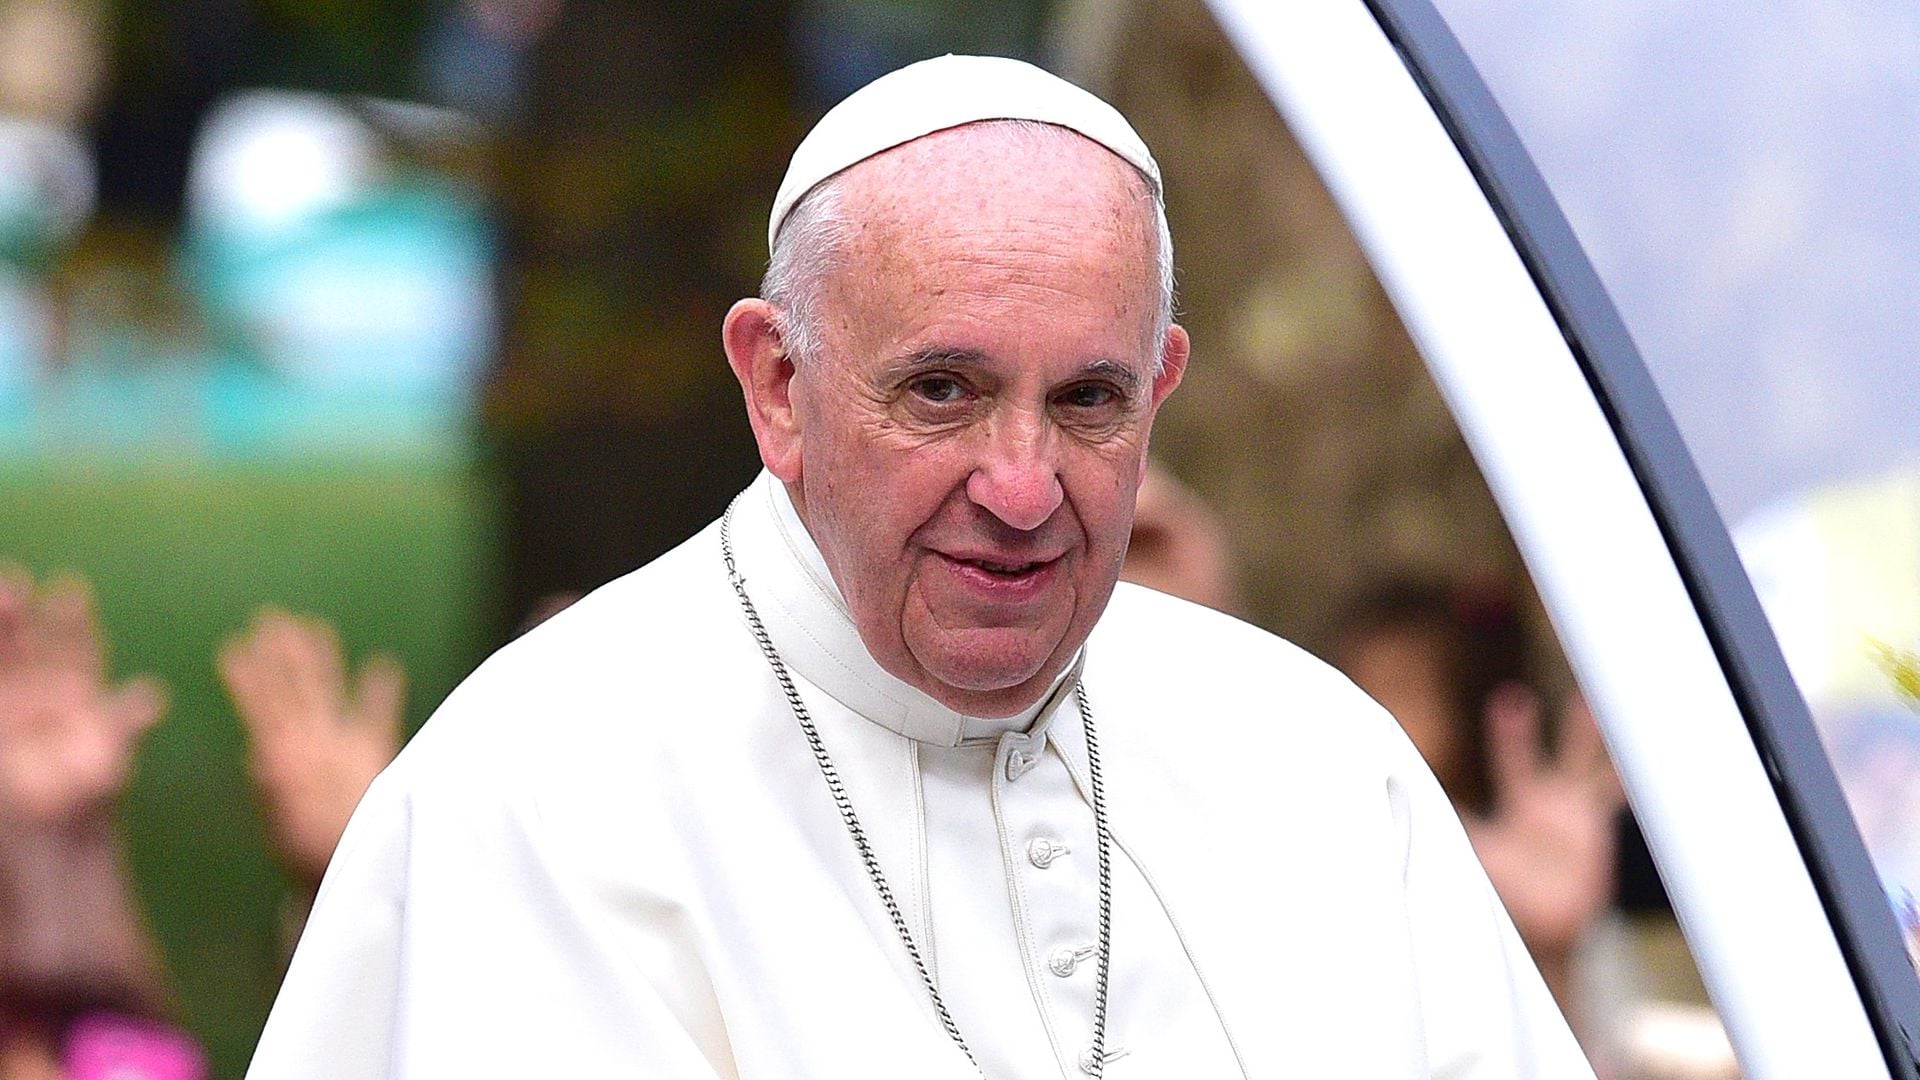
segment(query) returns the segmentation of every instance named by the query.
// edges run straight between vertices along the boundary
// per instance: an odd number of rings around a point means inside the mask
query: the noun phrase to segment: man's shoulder
[[[567,695],[583,690],[629,694],[637,682],[650,682],[649,692],[671,694],[699,672],[686,666],[689,658],[710,656],[715,639],[732,633],[738,620],[728,594],[711,527],[649,563],[598,588],[497,651],[474,675],[509,691]]]
[[[1139,705],[1143,716],[1179,715],[1189,733],[1204,727],[1212,737],[1245,737],[1261,741],[1277,737],[1317,744],[1328,750],[1341,743],[1351,750],[1398,732],[1389,715],[1341,672],[1293,642],[1229,615],[1142,587],[1120,583],[1090,642],[1087,676],[1090,694]]]
[[[737,622],[720,559],[715,527],[709,527],[652,561],[596,589],[526,633],[495,655],[504,664],[559,668],[589,678],[626,678],[639,669],[677,662],[679,654],[700,650],[703,636],[727,631]]]
[[[1186,811],[1165,820],[1250,823],[1278,820],[1290,815],[1334,813],[1347,822],[1383,822],[1389,792],[1419,779],[1426,769],[1392,717],[1342,673],[1293,643],[1233,617],[1151,591],[1122,585],[1090,643],[1083,682],[1099,726],[1103,753],[1112,760],[1117,790],[1130,790],[1130,826],[1139,830],[1177,806]]]
[[[727,708],[729,696],[748,692],[729,673],[756,656],[730,598],[711,527],[661,557],[597,589],[494,652],[451,693],[415,739],[409,754],[463,763],[479,757],[503,757],[520,767],[556,753],[573,756],[618,748],[623,754],[671,744],[693,717],[713,718],[741,711]]]
[[[1116,667],[1140,679],[1183,683],[1188,691],[1200,684],[1235,686],[1248,682],[1271,686],[1278,678],[1294,688],[1350,699],[1359,692],[1345,676],[1303,648],[1271,632],[1227,614],[1150,589],[1123,582],[1118,585],[1107,610],[1093,635],[1093,656],[1105,661],[1121,660]]]

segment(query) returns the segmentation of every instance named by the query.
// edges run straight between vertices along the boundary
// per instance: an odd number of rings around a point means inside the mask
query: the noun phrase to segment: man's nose
[[[1034,530],[1048,520],[1064,499],[1056,465],[1043,427],[1021,425],[992,436],[986,452],[969,477],[967,487],[968,497],[1010,527],[1024,531]]]

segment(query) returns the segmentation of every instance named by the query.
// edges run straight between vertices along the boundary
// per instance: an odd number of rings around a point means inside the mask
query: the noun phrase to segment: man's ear
[[[787,483],[798,482],[801,467],[800,424],[790,395],[795,371],[774,318],[774,308],[764,300],[751,298],[735,302],[723,324],[723,343],[729,364],[742,388],[749,419],[763,463],[777,478]]]
[[[1162,346],[1160,358],[1160,370],[1154,375],[1149,409],[1145,419],[1144,432],[1150,432],[1153,421],[1161,405],[1183,379],[1190,354],[1190,339],[1183,327],[1173,324],[1168,327]],[[1135,485],[1144,483],[1148,470],[1148,456],[1142,453]]]
[[[1161,352],[1161,369],[1155,376],[1152,391],[1152,404],[1156,411],[1165,398],[1178,386],[1184,375],[1190,354],[1190,339],[1182,326],[1174,324],[1169,326]]]

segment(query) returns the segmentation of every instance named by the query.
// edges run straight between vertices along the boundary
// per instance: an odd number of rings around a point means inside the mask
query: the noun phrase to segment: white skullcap
[[[1001,57],[949,55],[913,63],[880,77],[839,102],[814,127],[796,149],[773,204],[768,233],[770,251],[786,217],[805,194],[824,180],[874,155],[932,133],[970,123],[989,120],[1026,120],[1066,127],[1106,147],[1144,173],[1158,193],[1161,175],[1151,153],[1130,124],[1112,106],[1085,90],[1025,62]]]

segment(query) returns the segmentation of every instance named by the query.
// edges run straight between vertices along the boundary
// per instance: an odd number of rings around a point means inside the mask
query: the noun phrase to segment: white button
[[[1072,976],[1079,964],[1097,955],[1097,946],[1086,945],[1078,947],[1061,946],[1051,952],[1048,961],[1049,970],[1058,977],[1065,978]]]
[[[1042,837],[1031,840],[1027,846],[1027,855],[1031,864],[1037,868],[1047,869],[1057,857],[1069,853],[1067,845]]]
[[[1101,1074],[1103,1062],[1101,1056],[1097,1054],[1093,1047],[1087,1047],[1080,1056],[1079,1065],[1082,1072],[1091,1075],[1096,1076]]]
[[[1037,754],[1030,753],[1017,749],[1009,751],[1006,763],[1006,776],[1009,781],[1017,780],[1036,765],[1039,759]]]

